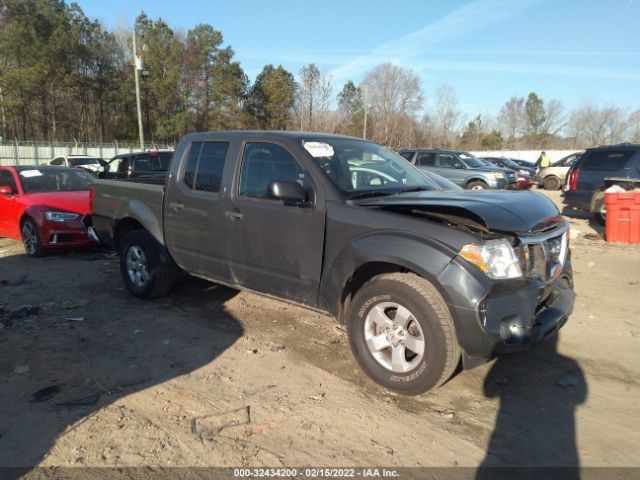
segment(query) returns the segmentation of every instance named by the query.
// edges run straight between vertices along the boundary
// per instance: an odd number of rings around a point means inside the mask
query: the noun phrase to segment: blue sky
[[[209,23],[222,32],[226,44],[231,45],[243,67],[252,80],[266,63],[281,64],[295,74],[304,65],[312,62],[332,73],[337,91],[349,78],[357,83],[374,65],[389,61],[412,69],[421,75],[427,105],[438,85],[449,84],[457,91],[462,108],[468,113],[496,113],[504,102],[513,95],[524,96],[533,90],[545,100],[560,99],[571,109],[585,102],[600,106],[612,104],[629,110],[640,108],[640,0],[363,0],[244,0],[224,1],[184,0],[180,2],[165,0],[77,0],[87,15],[99,19],[108,27],[131,25],[136,15],[143,10],[152,18],[162,17],[173,28],[185,31],[199,23]]]

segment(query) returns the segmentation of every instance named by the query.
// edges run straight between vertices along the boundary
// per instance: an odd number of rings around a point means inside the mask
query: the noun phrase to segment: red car
[[[90,203],[89,192],[93,178],[89,173],[80,169],[51,166],[13,166],[0,168],[0,235],[23,242],[27,254],[34,257],[42,256],[50,249],[65,247],[76,247],[94,244],[83,221],[90,212]]]

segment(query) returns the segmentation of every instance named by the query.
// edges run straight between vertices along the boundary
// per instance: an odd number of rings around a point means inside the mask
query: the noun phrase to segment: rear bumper
[[[503,353],[517,352],[529,349],[557,331],[566,323],[573,310],[575,299],[573,288],[570,257],[568,257],[563,270],[553,285],[549,286],[536,279],[521,279],[509,281],[492,282],[482,274],[477,276],[453,262],[444,270],[439,279],[450,295],[448,306],[453,317],[459,343],[464,355],[464,365],[477,365]]]
[[[590,211],[592,210],[592,205],[593,193],[573,190],[565,190],[563,197],[563,204],[569,207],[579,209],[579,210]]]

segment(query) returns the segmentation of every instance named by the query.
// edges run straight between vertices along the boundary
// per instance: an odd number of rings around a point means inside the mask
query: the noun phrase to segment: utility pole
[[[141,59],[137,57],[136,42],[136,34],[135,25],[134,23],[133,34],[133,52],[134,72],[136,96],[137,115],[138,123],[140,147],[140,151],[144,151],[144,136],[143,129],[141,105],[140,90],[139,71],[142,70],[142,63]]]
[[[363,135],[363,139],[367,139],[367,127],[368,105],[368,84],[365,84],[364,89],[364,116]]]
[[[2,128],[2,134],[0,138],[4,138],[7,134],[6,129],[6,120],[4,104],[4,100],[3,91],[1,87],[0,88],[0,107],[2,123],[1,122]]]

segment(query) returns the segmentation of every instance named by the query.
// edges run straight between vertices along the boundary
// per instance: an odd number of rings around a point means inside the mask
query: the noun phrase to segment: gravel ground
[[[461,372],[441,388],[417,397],[399,397],[370,382],[360,371],[350,353],[345,332],[328,317],[287,304],[186,277],[168,297],[149,302],[138,300],[124,292],[116,259],[102,249],[69,252],[40,259],[26,258],[19,243],[0,238],[0,349],[0,466],[144,466],[161,467],[184,466],[439,466],[518,465],[549,466],[640,466],[640,374],[640,246],[606,244],[586,216],[570,213],[577,301],[575,312],[559,336],[528,353],[504,357],[470,371]],[[559,192],[545,192],[558,203]]]

